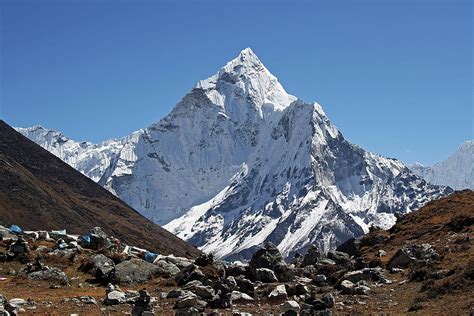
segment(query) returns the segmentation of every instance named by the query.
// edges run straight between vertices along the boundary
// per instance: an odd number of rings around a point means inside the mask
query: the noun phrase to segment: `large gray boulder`
[[[194,264],[190,264],[179,271],[180,272],[175,275],[175,280],[180,286],[194,280],[201,280],[205,279],[205,275],[204,274],[199,268],[199,267]]]
[[[154,265],[141,259],[134,258],[130,260],[122,262],[116,265],[113,274],[113,280],[118,283],[123,284],[128,284],[130,285],[144,283],[146,282],[156,275],[158,268]]]
[[[159,260],[153,263],[156,265],[157,269],[157,275],[161,277],[167,278],[174,277],[178,272],[179,274],[180,269],[174,264],[165,260]]]
[[[113,260],[109,258],[102,254],[96,254],[90,257],[90,262],[89,262],[82,267],[83,270],[92,272],[96,277],[101,278],[107,277],[109,273],[113,271],[114,269],[114,264]]]
[[[275,274],[271,269],[265,268],[257,268],[254,273],[255,277],[255,280],[258,281],[265,283],[271,283],[278,282],[278,279]]]
[[[28,274],[28,277],[35,280],[42,280],[49,281],[63,285],[67,285],[69,284],[69,280],[66,274],[58,268],[54,267],[51,267],[44,270],[33,272]]]
[[[389,261],[387,267],[388,269],[399,268],[404,268],[416,262],[420,262],[424,263],[430,261],[436,260],[439,258],[439,254],[435,250],[430,244],[421,244],[417,245],[411,245],[405,246],[398,250]]]
[[[284,260],[284,259],[277,247],[271,243],[267,243],[263,248],[254,253],[249,263],[250,268],[255,278],[256,270],[264,268],[272,270],[275,274],[279,281],[289,281],[293,277],[293,273]]]

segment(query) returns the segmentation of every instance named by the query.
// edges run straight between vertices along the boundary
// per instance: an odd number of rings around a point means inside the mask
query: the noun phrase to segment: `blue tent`
[[[82,236],[82,241],[83,241],[85,245],[90,245],[91,241],[91,239],[90,234],[87,234]]]
[[[145,255],[145,260],[148,262],[153,263],[156,258],[158,255],[155,253],[151,252],[147,252]]]
[[[23,232],[21,228],[19,226],[15,225],[11,225],[9,229],[12,233],[17,234],[22,234]]]

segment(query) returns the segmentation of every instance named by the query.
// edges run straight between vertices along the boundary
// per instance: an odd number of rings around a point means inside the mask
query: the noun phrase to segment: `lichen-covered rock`
[[[163,260],[159,260],[153,263],[157,266],[157,275],[163,277],[167,278],[175,276],[180,270],[176,265],[170,262]]]
[[[39,280],[45,280],[49,281],[56,282],[62,285],[66,285],[69,284],[69,280],[66,274],[58,268],[54,267],[49,267],[44,270],[32,272],[28,274],[28,277],[32,279]]]

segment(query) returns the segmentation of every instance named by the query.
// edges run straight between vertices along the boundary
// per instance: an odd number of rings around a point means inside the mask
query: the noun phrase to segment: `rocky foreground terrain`
[[[296,254],[292,262],[285,262],[279,250],[270,243],[254,253],[248,264],[237,262],[230,263],[214,260],[212,256],[203,254],[194,259],[157,254],[121,243],[118,239],[96,228],[81,235],[69,235],[62,231],[23,231],[18,227],[0,228],[0,285],[3,314],[23,314],[46,313],[61,315],[91,315],[131,313],[135,315],[194,315],[201,313],[208,315],[299,315],[362,314],[377,313],[402,314],[411,312],[425,314],[468,314],[474,312],[474,255],[472,247],[474,216],[474,192],[464,191],[430,203],[418,211],[400,218],[389,231],[374,230],[364,237],[347,241],[335,251],[324,254],[316,247],[310,247],[305,254]]]

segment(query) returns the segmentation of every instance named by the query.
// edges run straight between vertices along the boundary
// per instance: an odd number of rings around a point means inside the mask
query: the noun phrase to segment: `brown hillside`
[[[66,229],[68,233],[79,234],[87,232],[95,226],[99,226],[108,234],[116,236],[128,244],[141,247],[164,254],[174,254],[180,256],[193,257],[198,255],[200,251],[148,220],[109,192],[50,153],[18,133],[4,122],[0,120],[0,225],[16,224],[27,230],[47,230]]]
[[[380,310],[380,301],[395,302],[385,306],[382,310],[389,311],[396,314],[410,312],[429,315],[463,315],[474,314],[474,251],[472,244],[474,237],[474,192],[469,190],[456,192],[445,198],[433,201],[417,211],[403,216],[389,231],[374,231],[363,237],[360,241],[359,250],[361,254],[371,266],[386,266],[399,249],[406,245],[431,244],[439,255],[439,259],[425,264],[419,264],[406,269],[400,274],[393,274],[394,281],[392,289],[382,288],[372,297],[367,306],[369,310]],[[377,254],[380,249],[386,251],[386,256],[380,257]]]

